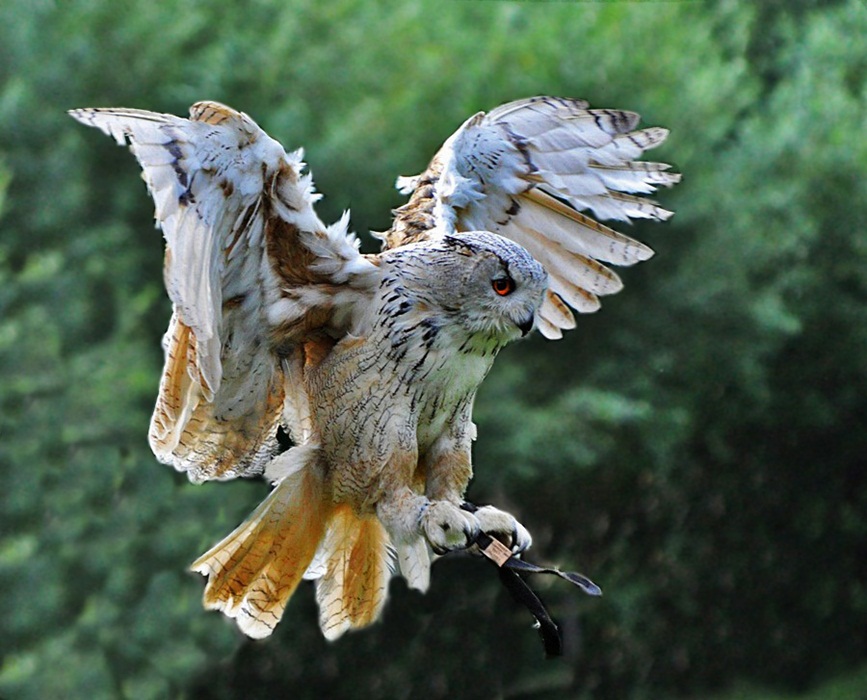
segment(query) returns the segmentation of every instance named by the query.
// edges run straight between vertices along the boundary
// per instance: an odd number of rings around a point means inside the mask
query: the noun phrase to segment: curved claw
[[[532,545],[532,537],[527,529],[510,514],[492,506],[483,506],[476,509],[473,513],[477,519],[483,532],[499,540],[515,554],[521,553]]]

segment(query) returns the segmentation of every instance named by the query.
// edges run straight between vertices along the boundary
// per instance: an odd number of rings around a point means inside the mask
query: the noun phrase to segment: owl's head
[[[521,246],[497,234],[477,231],[451,234],[439,239],[410,245],[393,252],[404,251],[411,260],[401,260],[402,287],[422,305],[426,305],[449,325],[460,327],[467,335],[480,335],[502,344],[527,334],[533,327],[535,315],[542,303],[547,285],[547,275],[543,267]]]

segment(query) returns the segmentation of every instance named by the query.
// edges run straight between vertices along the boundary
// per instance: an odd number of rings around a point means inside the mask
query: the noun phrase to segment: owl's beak
[[[533,329],[534,323],[534,316],[532,314],[525,319],[517,324],[518,327],[521,331],[522,337],[524,337]]]

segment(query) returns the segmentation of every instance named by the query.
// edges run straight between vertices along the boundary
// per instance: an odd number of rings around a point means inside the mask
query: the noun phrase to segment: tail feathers
[[[392,552],[386,530],[375,516],[359,516],[347,505],[332,505],[324,484],[315,446],[304,445],[292,449],[277,459],[282,462],[272,473],[281,479],[273,491],[243,524],[194,563],[190,568],[209,577],[204,596],[205,608],[219,610],[236,621],[240,629],[251,638],[263,638],[270,635],[281,618],[289,599],[303,578],[316,580],[316,595],[320,610],[320,626],[325,637],[332,641],[348,630],[364,627],[376,621],[383,608],[392,571]]]
[[[209,580],[204,593],[205,608],[221,610],[229,617],[235,619],[240,629],[251,638],[263,638],[270,635],[281,618],[287,603],[311,562],[324,535],[331,505],[325,494],[321,473],[316,463],[309,461],[287,475],[242,525],[191,565],[191,569],[207,576]],[[315,460],[316,450],[299,450],[298,459]]]
[[[320,626],[325,637],[330,640],[336,639],[348,630],[367,626],[378,619],[386,599],[391,570],[392,554],[387,533],[376,516],[358,516],[349,506],[341,505],[335,510],[330,518],[325,538],[307,577],[322,575],[317,580],[316,595],[320,611]]]

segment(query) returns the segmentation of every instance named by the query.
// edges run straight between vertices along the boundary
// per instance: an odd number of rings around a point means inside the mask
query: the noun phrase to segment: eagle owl
[[[316,196],[300,152],[288,153],[247,115],[210,101],[193,104],[189,119],[133,109],[81,109],[70,114],[129,146],[141,165],[167,245],[164,278],[174,311],[164,340],[165,364],[148,438],[156,457],[198,481],[262,474],[275,483],[272,491],[245,522],[191,565],[208,578],[203,603],[232,617],[248,636],[269,636],[302,578],[315,580],[322,632],[330,639],[378,619],[395,569],[416,589],[426,590],[433,555],[471,546],[480,531],[494,535],[518,554],[531,544],[530,534],[512,515],[490,506],[471,511],[460,506],[471,475],[472,407],[476,391],[501,347],[535,329],[552,340],[576,325],[571,310],[595,312],[601,296],[619,291],[621,279],[603,263],[630,265],[652,256],[650,248],[594,220],[666,219],[672,214],[641,195],[680,180],[668,165],[636,160],[667,137],[665,128],[636,128],[639,115],[624,111],[590,109],[583,100],[538,97],[513,102],[469,118],[444,144],[421,175],[397,180],[409,202],[395,211],[380,254],[362,254],[346,217],[326,227],[315,213]],[[295,445],[279,454],[276,435],[282,426]]]

